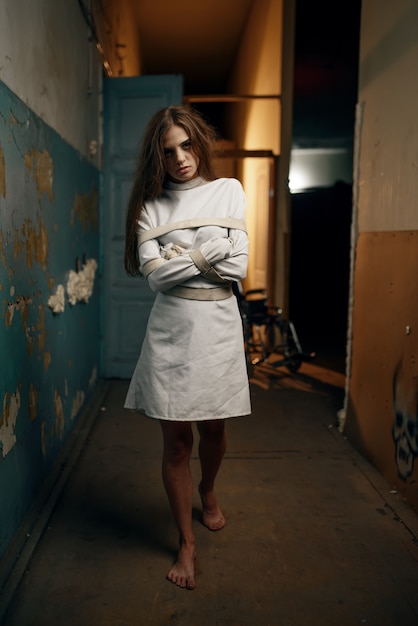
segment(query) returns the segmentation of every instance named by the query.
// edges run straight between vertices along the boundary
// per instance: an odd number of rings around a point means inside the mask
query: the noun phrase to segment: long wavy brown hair
[[[156,198],[162,194],[166,173],[163,143],[166,132],[174,125],[183,128],[190,138],[192,148],[199,161],[199,175],[206,180],[215,180],[216,176],[213,164],[213,159],[216,137],[215,131],[197,111],[191,107],[178,105],[168,107],[157,112],[150,120],[147,126],[138,159],[134,182],[129,201],[126,222],[125,255],[124,262],[126,272],[132,276],[140,275],[136,229],[141,211],[145,203]]]

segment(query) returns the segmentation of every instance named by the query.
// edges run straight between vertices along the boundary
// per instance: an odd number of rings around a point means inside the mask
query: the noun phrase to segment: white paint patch
[[[63,285],[58,285],[55,294],[51,295],[48,300],[48,307],[56,314],[63,313],[65,308],[65,290]]]
[[[7,455],[16,443],[16,437],[14,433],[17,418],[21,403],[19,390],[18,390],[11,397],[7,392],[3,401],[3,405],[2,422],[0,428],[0,441],[2,444],[2,454],[4,458]]]
[[[67,286],[67,293],[70,304],[74,305],[78,302],[83,302],[87,303],[93,291],[95,274],[97,267],[97,263],[95,259],[88,259],[82,270],[78,272],[70,271]]]
[[[10,288],[10,297],[14,297],[15,293],[15,289],[14,285],[11,285]]]

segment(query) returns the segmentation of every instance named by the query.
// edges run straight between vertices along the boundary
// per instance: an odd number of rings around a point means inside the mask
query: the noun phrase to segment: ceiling
[[[300,147],[347,146],[353,142],[354,113],[357,94],[358,57],[361,0],[351,0],[341,3],[334,0],[295,0],[295,48],[293,126],[293,144]],[[142,74],[177,73],[184,75],[184,95],[228,93],[228,79],[245,26],[255,0],[124,0],[129,4],[141,44]]]
[[[146,74],[171,73],[181,73],[184,78],[185,95],[225,93],[228,79],[248,16],[255,0],[150,0],[139,2],[135,0],[128,0],[132,6],[132,13],[135,17],[141,44],[142,71]]]

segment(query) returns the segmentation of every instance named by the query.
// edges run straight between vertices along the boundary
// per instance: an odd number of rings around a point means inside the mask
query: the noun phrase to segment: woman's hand
[[[202,254],[211,265],[229,257],[232,251],[232,240],[227,237],[213,237],[206,242],[200,247],[200,251]]]

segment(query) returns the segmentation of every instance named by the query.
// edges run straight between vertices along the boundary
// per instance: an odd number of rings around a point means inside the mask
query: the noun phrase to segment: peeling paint
[[[75,397],[73,400],[72,406],[71,419],[73,419],[76,417],[84,403],[85,395],[85,394],[82,390],[78,390]]]
[[[56,429],[58,436],[62,439],[64,432],[65,420],[63,407],[61,398],[58,391],[56,389],[54,392],[54,409],[56,420]]]
[[[88,259],[82,269],[82,270],[78,272],[70,271],[67,286],[67,294],[71,305],[74,305],[80,301],[87,303],[91,295],[93,290],[95,274],[97,267],[97,263],[95,259]]]
[[[97,267],[97,263],[95,259],[90,259],[83,265],[83,269],[77,272],[70,270],[67,283],[67,293],[70,305],[74,305],[79,301],[87,303],[92,294],[94,285],[95,274]],[[65,290],[62,284],[57,286],[56,292],[49,297],[48,302],[48,307],[56,314],[64,313],[65,307]]]
[[[29,417],[32,422],[36,419],[38,407],[38,391],[34,386],[31,382],[31,384],[29,390]]]
[[[41,217],[39,223],[39,229],[38,233],[32,225],[32,221],[30,219],[26,219],[21,230],[24,240],[23,242],[19,240],[19,234],[16,228],[15,230],[14,247],[14,255],[16,259],[24,247],[26,251],[26,264],[28,268],[31,268],[33,264],[33,259],[41,265],[43,269],[46,269],[48,256],[48,233]]]
[[[52,311],[55,314],[63,313],[65,309],[65,291],[64,286],[60,284],[57,286],[55,294],[51,295],[48,300],[48,306]]]
[[[24,328],[26,329],[26,323],[29,310],[29,306],[33,301],[32,297],[18,296],[14,302],[8,302],[7,305],[6,319],[5,321],[6,327],[10,327],[13,321],[15,311],[19,311],[22,315],[22,320]]]
[[[10,327],[12,323],[14,315],[15,310],[15,306],[14,303],[8,303],[7,306],[7,310],[6,314],[5,323],[6,327]]]
[[[53,193],[53,163],[51,157],[47,151],[40,152],[34,148],[25,155],[25,166],[28,171],[33,171],[38,193],[39,200],[43,193],[47,193],[50,201],[52,202],[54,198]]]
[[[0,193],[5,199],[6,195],[6,175],[5,161],[4,152],[1,143],[0,144]]]
[[[37,332],[38,340],[38,349],[41,354],[45,348],[45,339],[46,335],[45,328],[45,311],[42,304],[38,306],[39,316],[36,326],[32,326],[27,324],[30,306],[33,302],[33,298],[25,296],[17,296],[15,302],[11,301],[3,300],[3,310],[5,310],[5,326],[9,327],[12,325],[16,311],[20,312],[22,316],[22,323],[27,343],[28,354],[32,354],[35,346],[35,335]]]
[[[10,395],[10,393],[6,391],[3,402],[3,409],[0,424],[0,441],[2,444],[2,452],[3,458],[7,455],[16,443],[15,428],[17,418],[21,404],[20,399],[20,393],[18,389],[15,394]]]
[[[71,219],[71,225],[74,225],[74,213],[76,214],[82,225],[83,232],[85,233],[89,224],[93,231],[97,231],[98,227],[98,196],[97,191],[94,191],[90,194],[80,194],[76,195],[74,207],[72,210]]]
[[[0,345],[3,356],[3,384],[0,396],[0,463],[5,491],[1,502],[0,519],[1,536],[0,557],[7,548],[28,509],[45,470],[55,462],[71,434],[71,429],[84,407],[97,373],[91,374],[100,357],[100,335],[97,325],[100,301],[96,295],[99,277],[97,266],[91,263],[84,267],[87,258],[95,258],[98,263],[100,211],[98,207],[99,169],[39,118],[0,81],[0,326]],[[73,310],[68,301],[67,290],[70,268],[76,272],[73,298],[80,305]],[[65,305],[62,317],[56,317],[52,311]]]

